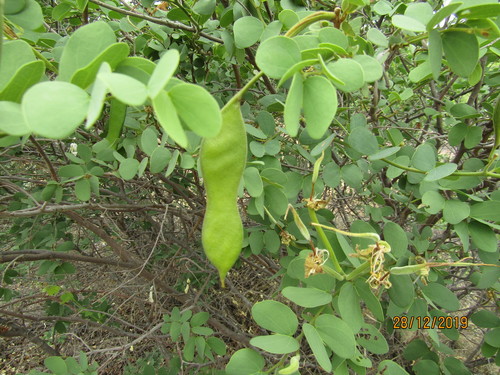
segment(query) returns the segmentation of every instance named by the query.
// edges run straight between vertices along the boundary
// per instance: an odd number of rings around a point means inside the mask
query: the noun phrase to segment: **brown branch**
[[[132,11],[127,10],[117,7],[108,4],[98,0],[90,0],[91,2],[103,7],[117,12],[123,14],[143,19],[160,25],[167,26],[174,29],[178,29],[194,33],[198,32],[195,27],[186,25],[179,22],[175,22],[161,19],[142,14]],[[199,35],[207,39],[214,41],[218,43],[223,44],[223,40],[203,32],[199,32]]]

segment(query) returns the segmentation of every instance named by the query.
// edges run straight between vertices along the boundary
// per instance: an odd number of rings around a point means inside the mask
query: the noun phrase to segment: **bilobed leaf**
[[[297,351],[299,348],[299,344],[297,340],[291,336],[279,334],[272,334],[274,335],[258,336],[254,337],[250,340],[250,344],[257,347],[270,353],[277,354],[285,354]]]
[[[225,370],[228,375],[249,375],[257,373],[263,369],[265,365],[265,360],[259,353],[252,349],[245,348],[239,350],[232,355],[229,362],[226,366]]]
[[[4,90],[6,86],[12,79],[15,75],[18,69],[26,64],[36,60],[32,49],[28,43],[19,39],[17,40],[3,42],[0,64],[0,92]]]
[[[290,286],[283,289],[282,292],[283,296],[300,306],[308,308],[322,306],[331,302],[332,298],[331,294],[319,289],[313,288],[304,288],[294,287]]]
[[[44,365],[51,371],[56,374],[67,374],[68,369],[67,368],[65,361],[60,357],[56,356],[52,356],[47,358],[44,360]]]
[[[270,331],[286,335],[292,335],[296,332],[298,325],[298,321],[294,312],[287,306],[277,301],[266,300],[254,304],[251,311],[253,319],[262,327]]]
[[[334,353],[343,358],[352,358],[356,352],[356,346],[355,337],[349,326],[341,319],[335,316],[328,314],[322,314],[315,320],[315,327],[323,340]]]
[[[469,233],[472,239],[474,245],[481,250],[486,252],[495,253],[498,249],[498,241],[496,235],[492,229],[488,226],[473,220],[468,224]]]
[[[353,332],[353,333],[357,333],[360,329],[364,322],[363,317],[361,311],[359,298],[353,284],[348,282],[343,285],[340,290],[338,301],[338,307],[343,321],[347,323]]]
[[[85,125],[85,128],[88,129],[93,126],[98,119],[101,114],[107,92],[107,87],[104,81],[99,80],[95,80],[92,90],[89,105],[87,111],[87,117]],[[111,68],[108,63],[103,63],[99,69],[98,74],[101,73],[105,74],[111,72]]]
[[[442,40],[445,57],[452,71],[456,74],[462,77],[468,77],[474,70],[479,58],[479,46],[477,38],[475,35],[464,32],[452,30],[443,33]]]
[[[15,73],[6,86],[0,93],[0,100],[15,102],[20,102],[23,94],[30,87],[39,82],[45,71],[45,64],[41,61],[32,61],[20,67]]]
[[[441,67],[443,50],[440,32],[436,30],[431,30],[429,33],[429,46],[428,44],[429,55],[428,59],[434,80],[438,80]]]
[[[287,96],[285,104],[284,113],[284,121],[286,129],[290,136],[295,137],[297,134],[300,127],[300,120],[301,112],[303,101],[303,79],[302,74],[299,72],[294,74],[294,76],[289,90]]]
[[[375,28],[370,28],[367,33],[366,38],[370,41],[376,45],[383,47],[388,47],[389,44],[388,39],[379,29]]]
[[[447,200],[444,205],[443,210],[443,219],[447,222],[451,224],[457,224],[469,216],[470,212],[470,207],[468,203],[460,201],[455,199],[456,200]]]
[[[214,12],[216,5],[216,0],[198,0],[192,8],[193,11],[197,14],[202,15],[209,16]]]
[[[411,163],[415,168],[425,171],[429,171],[435,167],[436,162],[436,158],[434,149],[429,143],[425,143],[418,146],[412,158]]]
[[[454,163],[446,163],[441,165],[440,165],[428,171],[424,179],[424,181],[435,181],[446,177],[450,175],[457,170],[457,165]]]
[[[352,58],[360,64],[363,70],[364,74],[364,78],[365,82],[374,82],[378,80],[382,77],[383,73],[383,69],[381,63],[373,57],[366,55],[356,55]]]
[[[332,365],[329,357],[327,353],[321,337],[314,326],[308,323],[303,323],[303,331],[307,341],[318,363],[325,371],[330,372],[332,369]]]
[[[339,82],[333,81],[334,85],[340,90],[346,92],[352,92],[357,90],[361,88],[365,83],[364,72],[361,64],[352,59],[345,58],[341,58],[334,62],[327,64],[327,69],[336,77],[344,83],[340,84]]]
[[[367,155],[372,155],[378,151],[378,144],[377,140],[375,136],[368,128],[364,127],[357,127],[349,134],[348,141],[349,145],[354,149],[362,154]]]
[[[283,36],[276,36],[268,39],[261,43],[256,54],[256,63],[263,72],[270,77],[278,79],[287,72],[288,69],[301,60],[301,55],[299,47],[296,41],[290,38]]]
[[[169,91],[169,95],[176,109],[179,116],[189,128],[202,137],[211,137],[217,135],[221,128],[222,124],[222,118],[218,103],[214,98],[207,90],[200,86],[192,84],[180,84],[175,86]]]
[[[156,116],[161,126],[172,139],[182,147],[187,147],[188,142],[187,137],[179,119],[177,111],[168,93],[164,91],[161,91],[152,101]]]
[[[116,37],[112,28],[105,21],[97,21],[79,28],[71,35],[63,50],[60,62],[58,80],[69,81],[76,71],[87,66],[98,56],[111,45],[116,42]]]
[[[20,12],[13,14],[9,14],[6,18],[15,25],[27,30],[36,30],[43,26],[44,19],[41,6],[36,0],[26,0],[26,5]]]
[[[171,153],[168,149],[164,147],[158,146],[151,155],[150,163],[150,167],[151,173],[159,173],[163,171],[168,164],[171,157]]]
[[[136,79],[120,73],[99,73],[97,76],[98,79],[104,82],[108,89],[116,99],[128,105],[137,106],[143,105],[147,98],[147,93],[146,86]]]
[[[349,44],[347,36],[340,30],[334,27],[325,27],[321,28],[318,34],[319,41],[323,43],[330,43],[338,46],[344,49],[344,50],[348,48]]]
[[[166,85],[173,75],[179,63],[179,52],[175,49],[171,49],[164,53],[157,64],[150,78],[147,86],[148,90],[148,96],[153,99],[158,95],[161,90],[163,90]]]
[[[139,161],[133,158],[127,158],[120,163],[119,170],[120,176],[125,180],[129,180],[135,177],[136,174],[138,170],[139,165]]]
[[[71,77],[70,82],[84,89],[88,87],[93,83],[98,72],[102,64],[105,62],[113,69],[123,60],[128,56],[130,49],[126,43],[114,43],[107,48],[86,66],[75,71]]]
[[[75,186],[75,194],[78,199],[82,201],[87,201],[89,200],[91,196],[91,192],[90,183],[88,179],[87,178],[83,178],[76,181]]]
[[[290,9],[285,9],[280,12],[278,16],[279,22],[281,22],[286,29],[289,29],[299,21],[299,17],[296,12]]]
[[[439,9],[432,17],[428,22],[426,27],[428,32],[429,31],[431,30],[443,20],[448,17],[455,12],[455,10],[459,8],[462,4],[460,3],[451,3]]]
[[[261,195],[263,191],[263,184],[262,179],[257,168],[253,167],[247,167],[243,173],[244,185],[251,197],[257,197]]]
[[[361,328],[360,334],[357,340],[358,344],[359,344],[372,353],[380,355],[388,352],[389,348],[388,344],[384,336],[380,332],[379,330],[372,325],[368,324],[364,324]]]
[[[384,239],[391,245],[391,253],[397,258],[405,254],[408,249],[408,238],[406,232],[397,224],[393,222],[387,222],[384,227],[383,231],[384,235]]]
[[[303,87],[303,107],[307,130],[310,136],[315,139],[321,138],[331,123],[336,113],[338,104],[337,94],[335,89],[329,80],[321,76],[310,76],[305,81]]]
[[[460,305],[459,301],[455,294],[443,285],[436,283],[432,282],[427,285],[422,286],[422,292],[430,299],[435,303],[443,308],[451,311],[455,311],[459,309]]]
[[[89,102],[88,94],[80,88],[69,83],[63,82],[50,81],[39,83],[33,86],[24,94],[21,106],[27,127],[36,134],[46,137],[56,139],[62,139],[72,134],[85,118]]]
[[[27,126],[22,113],[21,105],[17,103],[5,101],[0,101],[0,119],[9,119],[9,121],[4,120],[0,121],[0,131],[9,135],[18,136],[22,136],[30,133],[30,130]]]
[[[426,28],[424,24],[420,21],[414,18],[405,15],[401,15],[397,14],[392,17],[392,24],[397,27],[401,29],[416,32],[425,32]]]
[[[439,192],[430,190],[424,193],[422,197],[422,203],[427,206],[425,209],[428,213],[432,214],[436,214],[443,209],[445,201],[445,199]]]
[[[412,280],[409,275],[391,275],[390,280],[392,287],[388,291],[389,296],[392,302],[398,306],[404,308],[408,308],[414,299],[414,293],[415,293]]]
[[[264,26],[261,20],[255,17],[249,16],[239,18],[234,24],[233,29],[234,34],[235,44],[237,48],[246,48],[251,46],[257,42],[260,38],[264,30]]]

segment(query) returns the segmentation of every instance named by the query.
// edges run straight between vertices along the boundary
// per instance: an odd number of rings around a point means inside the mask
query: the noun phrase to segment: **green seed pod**
[[[201,167],[206,193],[206,200],[207,204],[202,231],[202,241],[205,252],[210,262],[218,269],[222,287],[225,287],[225,278],[229,270],[237,260],[242,248],[243,234],[243,228],[237,204],[237,194],[239,185],[242,178],[247,156],[247,142],[243,119],[241,114],[239,102],[236,101],[225,106],[222,110],[222,126],[220,132],[214,137],[206,138],[202,141],[200,156]]]

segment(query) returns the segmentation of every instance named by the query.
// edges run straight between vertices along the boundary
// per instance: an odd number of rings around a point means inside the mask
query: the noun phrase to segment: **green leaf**
[[[385,158],[386,158],[395,154],[402,148],[400,147],[388,147],[390,148],[383,149],[373,154],[368,157],[368,160],[372,161],[379,160]]]
[[[432,301],[436,304],[447,310],[452,311],[457,311],[460,307],[460,303],[458,299],[455,294],[443,285],[433,282],[426,285],[422,286],[422,292]]]
[[[487,252],[491,253],[495,253],[498,249],[498,241],[495,233],[490,227],[486,225],[473,220],[468,225],[469,233],[472,239],[474,245],[481,250]]]
[[[306,122],[306,126],[308,133],[312,138],[317,139],[321,138],[331,123],[336,113],[338,104],[336,91],[330,81],[321,76],[310,76],[305,81],[303,87],[303,103],[304,115]]]
[[[43,26],[44,19],[41,7],[36,0],[26,0],[26,5],[20,12],[13,14],[6,15],[7,19],[14,24],[21,27],[22,29],[31,30],[36,30]]]
[[[404,13],[406,17],[407,16],[419,21],[423,24],[426,25],[433,16],[433,10],[430,4],[426,2],[413,2],[408,5]]]
[[[389,351],[389,347],[385,337],[381,334],[379,330],[372,325],[368,324],[364,324],[361,328],[357,342],[359,344],[369,351],[374,354],[381,355],[386,353]]]
[[[470,216],[477,219],[488,220],[496,222],[500,222],[500,201],[490,200],[492,201],[488,201],[472,205],[471,209]]]
[[[318,36],[320,43],[328,43],[336,45],[340,47],[345,50],[349,47],[348,37],[340,30],[334,27],[324,27],[319,30]]]
[[[171,152],[166,148],[158,145],[151,155],[150,164],[150,169],[151,173],[159,173],[163,171],[169,163],[171,156]]]
[[[185,149],[188,144],[187,137],[178,117],[177,111],[168,93],[164,91],[161,91],[152,101],[153,107],[158,121],[167,134],[178,144]]]
[[[22,109],[20,104],[6,101],[0,101],[0,118],[5,119],[9,119],[9,121],[0,121],[0,132],[15,136],[22,136],[30,133],[30,130],[27,125],[23,116]]]
[[[155,69],[152,74],[150,78],[147,86],[148,92],[148,96],[153,99],[164,89],[168,82],[172,77],[178,66],[180,57],[179,52],[175,49],[171,49],[164,53],[157,64]]]
[[[192,84],[179,84],[172,88],[169,93],[171,99],[179,116],[187,126],[197,134],[203,137],[212,137],[218,134],[222,125],[222,118],[218,103],[214,98],[207,90],[200,86]]]
[[[106,49],[86,66],[83,68],[76,70],[72,76],[70,82],[84,89],[85,89],[93,83],[98,72],[101,66],[104,62],[108,63],[113,70],[122,60],[123,60],[128,56],[130,49],[126,43],[114,43]]]
[[[398,224],[388,221],[385,225],[383,231],[384,235],[384,239],[391,245],[391,253],[397,258],[401,257],[407,252],[408,248],[408,238],[406,232]]]
[[[345,58],[341,58],[334,62],[327,64],[327,68],[331,74],[341,80],[345,84],[341,84],[337,81],[333,81],[334,85],[340,90],[346,92],[352,92],[357,90],[361,88],[365,83],[364,72],[361,64],[352,59]]]
[[[470,206],[466,202],[462,202],[458,200],[448,200],[444,203],[443,214],[443,219],[447,222],[451,224],[457,224],[469,216],[470,212]]]
[[[435,181],[446,177],[450,175],[456,171],[457,167],[458,166],[454,163],[447,163],[440,165],[428,171],[423,181]]]
[[[479,46],[477,38],[474,34],[458,31],[448,31],[442,34],[442,39],[444,54],[449,66],[454,73],[462,77],[468,77],[474,70],[479,58]]]
[[[409,275],[392,275],[391,273],[390,280],[392,287],[388,291],[389,296],[392,302],[399,307],[406,308],[410,306],[414,299],[414,293],[415,293],[412,280]]]
[[[249,375],[257,373],[263,369],[265,365],[265,360],[259,353],[252,349],[246,348],[237,351],[232,355],[230,360],[225,369],[227,375]]]
[[[129,180],[135,177],[139,167],[139,161],[133,158],[127,158],[120,163],[119,170],[120,176],[125,180]]]
[[[4,100],[14,102],[20,102],[23,95],[26,90],[35,84],[39,82],[45,71],[45,64],[41,61],[33,61],[25,64],[18,69],[2,91],[0,93],[0,100]]]
[[[348,325],[342,320],[330,314],[322,314],[315,320],[315,327],[323,340],[334,353],[343,358],[353,358],[356,352],[356,344],[354,334]]]
[[[53,356],[46,358],[44,361],[44,365],[51,371],[55,374],[58,375],[66,375],[68,370],[65,361],[60,357],[54,356]]]
[[[156,149],[158,145],[158,137],[157,133],[154,129],[153,127],[147,127],[142,133],[140,138],[139,143],[141,150],[149,156],[153,155],[152,154]]]
[[[303,75],[299,72],[294,75],[286,100],[284,111],[284,121],[286,129],[290,136],[294,137],[297,136],[298,131],[300,127],[300,122],[301,112],[303,101]]]
[[[320,335],[319,334],[315,327],[308,323],[303,323],[303,331],[307,341],[318,363],[325,371],[329,372],[332,370],[332,366],[331,361],[328,355]]]
[[[435,191],[426,191],[422,197],[422,203],[427,206],[425,209],[428,213],[432,214],[436,214],[443,209],[445,203],[445,199],[439,192]]]
[[[355,127],[351,132],[348,137],[347,141],[351,147],[362,154],[367,155],[372,155],[378,151],[378,143],[376,138],[374,134],[368,129],[364,127]]]
[[[89,102],[88,94],[80,88],[74,85],[64,82],[49,81],[36,84],[29,89],[25,94],[22,101],[22,110],[26,124],[33,133],[46,137],[56,139],[62,139],[72,134],[85,118]]]
[[[500,318],[494,313],[488,310],[480,310],[471,315],[471,321],[478,326],[484,328],[494,328],[500,326]]]
[[[300,306],[308,308],[316,307],[325,305],[331,302],[332,298],[331,294],[319,289],[313,288],[290,287],[283,288],[282,292],[283,296]]]
[[[197,14],[202,15],[209,16],[214,12],[216,5],[216,0],[198,0],[192,8],[193,11]]]
[[[417,83],[428,78],[432,75],[432,71],[429,60],[426,60],[415,68],[411,70],[408,76],[409,80],[414,83]]]
[[[361,311],[359,298],[355,289],[352,283],[348,282],[341,286],[338,301],[338,308],[343,321],[347,323],[354,333],[357,333],[360,329],[364,322],[363,317]]]
[[[381,362],[380,363],[378,367],[379,372],[383,373],[385,375],[409,375],[409,373],[403,369],[400,365],[395,362],[391,360],[385,360]]]
[[[373,293],[371,289],[364,279],[359,278],[355,280],[355,287],[357,292],[360,297],[364,302],[366,306],[373,314],[375,318],[379,321],[383,321],[385,318],[380,301]]]
[[[436,30],[431,30],[429,33],[429,46],[428,44],[429,55],[428,60],[434,80],[438,80],[441,69],[443,49],[441,37],[440,33]]]
[[[2,52],[0,59],[0,92],[4,90],[10,81],[11,82],[19,68],[26,64],[36,60],[32,49],[29,44],[22,40],[15,40],[11,41],[3,41]]]
[[[265,40],[259,47],[256,54],[256,63],[263,72],[270,77],[278,79],[287,72],[288,69],[301,60],[301,55],[299,47],[296,41],[290,38],[283,36],[276,36]]]
[[[416,32],[425,32],[426,30],[426,26],[420,21],[414,18],[405,15],[401,15],[397,14],[392,17],[392,23],[394,26],[404,30]]]
[[[125,104],[133,106],[140,106],[147,100],[147,93],[146,86],[136,79],[120,73],[99,73],[97,78],[105,83],[108,89],[113,95],[118,100]]]
[[[82,201],[86,201],[90,200],[91,194],[91,189],[89,180],[87,178],[83,178],[75,182],[75,194],[78,199]]]
[[[87,117],[85,125],[85,128],[88,129],[93,126],[100,116],[107,92],[107,88],[105,83],[100,80],[95,80],[92,90],[91,95],[89,106],[87,112]],[[108,63],[103,63],[99,69],[98,73],[111,73],[111,68]]]
[[[352,58],[360,64],[363,70],[364,74],[364,78],[365,82],[373,82],[377,81],[382,78],[383,72],[383,68],[380,62],[374,58],[370,56],[366,55],[356,55]]]
[[[277,334],[272,334],[274,335],[258,336],[254,337],[250,340],[250,344],[257,347],[270,353],[277,354],[285,354],[297,351],[300,348],[299,343],[296,339],[292,337],[287,335]]]
[[[466,3],[464,0],[464,6],[462,6],[458,12],[459,17],[463,18],[472,19],[493,18],[500,15],[500,4],[491,2],[491,3],[476,4],[473,2]]]
[[[262,179],[257,168],[253,167],[247,167],[243,173],[244,185],[251,197],[256,197],[260,196],[263,192],[263,184]]]
[[[453,14],[457,8],[458,9],[462,4],[463,3],[451,3],[441,8],[435,13],[434,14],[427,24],[426,29],[427,27],[427,31],[430,31],[437,25],[446,18]]]
[[[298,325],[298,321],[294,312],[287,306],[279,302],[270,300],[266,300],[254,304],[251,311],[253,319],[262,327],[270,331],[286,335],[292,335],[296,332]]]
[[[429,171],[434,168],[436,164],[436,160],[435,151],[433,147],[428,143],[424,143],[417,147],[415,152],[412,157],[411,165],[416,168],[425,171]]]
[[[20,12],[25,8],[27,7],[27,0],[7,0],[5,1],[4,10],[4,14],[7,15],[16,14]]]
[[[381,31],[376,28],[370,28],[368,31],[366,36],[368,40],[377,45],[385,48],[388,47],[389,43],[387,38]]]
[[[260,38],[264,30],[264,26],[262,22],[258,18],[250,16],[246,16],[238,19],[234,24],[233,28],[235,43],[236,47],[241,49],[249,47],[256,43]]]
[[[97,21],[79,28],[72,34],[65,46],[62,53],[59,68],[58,80],[69,81],[77,70],[87,67],[96,58],[111,45],[116,42],[116,37],[111,27],[105,21]]]
[[[450,374],[457,375],[471,375],[470,371],[469,370],[465,365],[462,360],[452,357],[448,357],[444,359],[444,364],[446,368],[450,373]]]

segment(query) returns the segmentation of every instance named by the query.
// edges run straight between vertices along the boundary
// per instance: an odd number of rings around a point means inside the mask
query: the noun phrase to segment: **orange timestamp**
[[[394,316],[392,319],[394,329],[412,329],[414,326],[418,329],[449,329],[454,328],[459,329],[464,329],[468,328],[468,317],[464,316],[458,316],[454,317],[450,316],[406,316]]]

